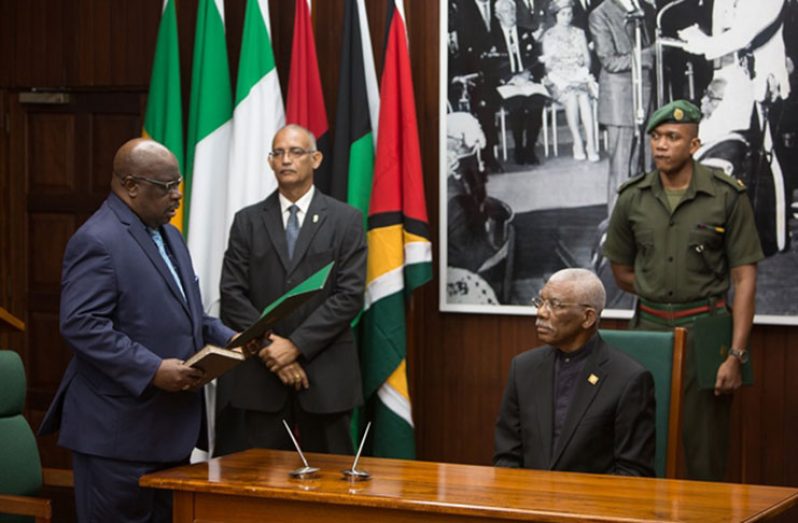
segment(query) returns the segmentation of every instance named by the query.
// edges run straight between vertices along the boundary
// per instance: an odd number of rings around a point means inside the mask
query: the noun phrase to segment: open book
[[[501,97],[505,100],[517,96],[523,96],[542,95],[540,96],[550,97],[550,93],[543,84],[530,81],[518,84],[510,83],[496,88]]]

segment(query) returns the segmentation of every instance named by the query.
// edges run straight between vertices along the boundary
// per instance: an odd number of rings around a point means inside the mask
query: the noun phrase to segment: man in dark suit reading
[[[534,302],[538,310],[536,325],[538,337],[549,345],[522,353],[513,359],[495,431],[494,465],[507,467],[642,476],[654,476],[655,430],[654,422],[655,410],[654,387],[652,375],[631,358],[607,345],[597,332],[599,317],[605,303],[605,292],[599,277],[584,269],[564,269],[552,275]]]
[[[75,352],[39,433],[60,431],[58,444],[72,450],[78,521],[151,522],[171,521],[171,493],[138,487],[140,475],[186,462],[204,430],[201,390],[196,389],[203,372],[182,363],[206,344],[225,345],[235,332],[203,313],[200,291],[188,251],[179,230],[167,224],[181,202],[180,177],[176,157],[163,146],[150,140],[134,139],[121,146],[113,161],[112,193],[68,242],[63,261],[60,325],[62,337]]]
[[[292,449],[292,443],[282,424],[283,419],[288,421],[305,450],[332,453],[353,453],[349,429],[351,409],[362,402],[361,379],[356,345],[350,325],[363,305],[366,270],[366,248],[362,214],[357,210],[314,189],[313,172],[323,160],[311,132],[297,125],[287,125],[275,135],[268,162],[277,180],[278,189],[263,201],[243,209],[236,214],[223,264],[221,280],[221,316],[229,325],[244,328],[256,320],[267,305],[331,262],[335,264],[323,290],[275,326],[268,345],[261,350],[258,358],[252,358],[219,380],[216,450],[220,455],[251,447]]]

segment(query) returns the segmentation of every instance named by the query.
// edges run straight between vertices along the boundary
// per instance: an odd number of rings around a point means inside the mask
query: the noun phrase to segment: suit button
[[[288,279],[286,283],[290,286],[291,284],[292,286],[293,281],[292,279]]]
[[[669,262],[673,262],[674,259],[673,256],[669,256],[668,259]]]

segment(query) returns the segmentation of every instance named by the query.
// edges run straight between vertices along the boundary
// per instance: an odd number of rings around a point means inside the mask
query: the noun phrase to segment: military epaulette
[[[715,168],[710,168],[714,177],[719,180],[731,186],[738,192],[744,192],[747,188],[741,179],[733,177],[726,174],[723,170]]]
[[[619,194],[625,190],[629,187],[633,186],[645,179],[648,174],[650,174],[645,172],[631,178],[625,182],[620,185],[617,190]]]

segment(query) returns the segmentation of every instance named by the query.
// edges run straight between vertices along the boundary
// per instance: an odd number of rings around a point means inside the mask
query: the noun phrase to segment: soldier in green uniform
[[[688,101],[677,100],[662,107],[651,116],[647,126],[656,169],[633,178],[619,188],[619,198],[611,217],[604,253],[611,262],[614,278],[621,288],[638,296],[638,304],[632,324],[635,329],[669,330],[676,326],[687,326],[687,354],[684,379],[683,437],[689,479],[723,481],[727,462],[729,419],[731,395],[742,384],[741,367],[748,359],[748,342],[755,309],[756,265],[763,257],[751,206],[742,183],[716,170],[695,163],[691,156],[699,148],[698,127],[701,111]],[[719,317],[731,315],[731,345],[727,357],[718,367],[713,389],[703,390],[698,386],[695,339],[695,324],[708,316]],[[734,288],[733,304],[726,301],[731,284]]]

